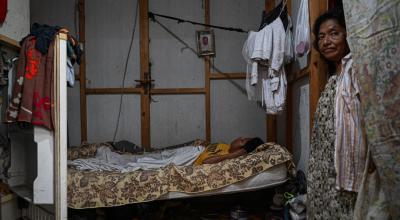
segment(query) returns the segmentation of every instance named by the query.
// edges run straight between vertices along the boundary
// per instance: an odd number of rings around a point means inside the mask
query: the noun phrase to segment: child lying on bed
[[[113,171],[128,172],[141,169],[144,170],[160,168],[172,164],[179,166],[207,164],[217,163],[224,160],[235,158],[250,152],[263,143],[263,141],[259,138],[236,138],[230,145],[221,143],[217,144],[212,144],[206,147],[200,146],[186,146],[174,149],[168,149],[156,152],[147,153],[139,155],[125,154],[120,154],[112,151],[109,145],[97,148],[95,157],[78,159],[72,161],[68,161],[68,165],[73,166],[80,170],[105,171]]]
[[[207,146],[203,152],[199,156],[194,163],[195,165],[206,164],[211,164],[220,162],[227,159],[232,159],[244,155],[253,151],[257,147],[264,143],[261,139],[257,137],[253,138],[245,138],[239,137],[232,141],[230,145],[222,143],[211,144]]]

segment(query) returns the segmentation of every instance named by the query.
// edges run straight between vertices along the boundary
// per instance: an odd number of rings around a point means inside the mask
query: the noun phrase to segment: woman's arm
[[[208,158],[203,161],[203,164],[212,164],[220,162],[227,159],[232,159],[246,154],[247,153],[245,149],[241,149],[236,151],[235,152],[224,155],[217,156],[213,156]]]

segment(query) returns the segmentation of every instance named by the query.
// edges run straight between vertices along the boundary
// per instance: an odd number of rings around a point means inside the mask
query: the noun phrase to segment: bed
[[[68,207],[78,209],[108,207],[159,200],[214,195],[250,191],[279,185],[287,181],[288,170],[292,168],[292,155],[283,147],[274,143],[265,143],[257,148],[254,152],[244,156],[214,164],[206,164],[198,166],[182,166],[168,165],[162,168],[147,170],[140,170],[124,173],[112,171],[87,171],[79,170],[72,166],[68,168]],[[93,157],[100,146],[112,146],[106,143],[92,144],[68,149],[68,160]],[[193,144],[205,144],[201,140]]]

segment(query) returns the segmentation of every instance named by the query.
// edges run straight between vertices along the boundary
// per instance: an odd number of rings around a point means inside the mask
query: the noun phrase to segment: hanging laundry
[[[47,54],[48,50],[49,47],[54,38],[55,34],[61,29],[59,26],[51,26],[44,24],[43,25],[36,23],[34,23],[31,28],[29,37],[30,36],[34,36],[36,37],[36,41],[35,48],[43,54]]]
[[[246,74],[246,88],[249,100],[261,101],[268,114],[276,114],[283,110],[285,104],[287,83],[286,80],[286,75],[283,66],[285,54],[286,37],[287,33],[280,17],[278,16],[274,21],[257,32],[250,31],[247,39],[244,44],[242,51],[242,55],[247,63]]]
[[[290,16],[286,16],[288,17],[288,25],[286,29],[285,45],[284,54],[284,64],[288,64],[292,62],[294,57],[293,39],[292,26],[292,22]]]
[[[67,79],[67,83],[69,87],[73,87],[74,85],[75,79],[74,68],[70,58],[68,58],[67,61],[67,73],[66,75]]]
[[[310,50],[310,34],[309,17],[308,0],[301,0],[299,12],[298,12],[296,28],[295,36],[294,40],[296,52],[296,58],[301,57],[308,54]]]
[[[7,0],[0,0],[0,24],[2,24],[5,20],[7,13],[7,8],[8,10],[7,4]]]
[[[47,54],[43,55],[40,51],[35,48],[36,44],[36,37],[32,36],[28,36],[24,40],[21,47],[16,76],[16,80],[14,85],[13,92],[6,114],[5,121],[8,122],[27,122],[48,128],[49,130],[53,130],[54,126],[53,119],[54,119],[53,110],[53,97],[54,93],[53,89],[54,57],[54,41],[50,43]]]

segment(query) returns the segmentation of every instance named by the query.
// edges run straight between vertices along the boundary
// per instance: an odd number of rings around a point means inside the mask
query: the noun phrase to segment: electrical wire
[[[220,29],[228,31],[232,31],[244,33],[248,33],[248,31],[246,31],[240,28],[227,27],[221,26],[213,25],[202,23],[192,21],[179,18],[165,15],[157,14],[152,12],[148,12],[148,15],[151,20],[155,19],[155,16],[161,17],[169,19],[178,21],[178,23],[183,23],[185,22],[190,23],[194,25],[198,25],[202,26],[209,27],[216,29]]]
[[[131,52],[133,45],[134,38],[136,27],[137,20],[138,14],[139,0],[137,0],[137,2],[135,12],[135,16],[133,30],[128,52],[125,64],[123,77],[122,84],[122,92],[120,96],[119,108],[118,113],[117,122],[113,138],[113,142],[115,142],[116,136],[118,131],[120,119],[122,108],[123,99],[125,83],[127,68]]]

